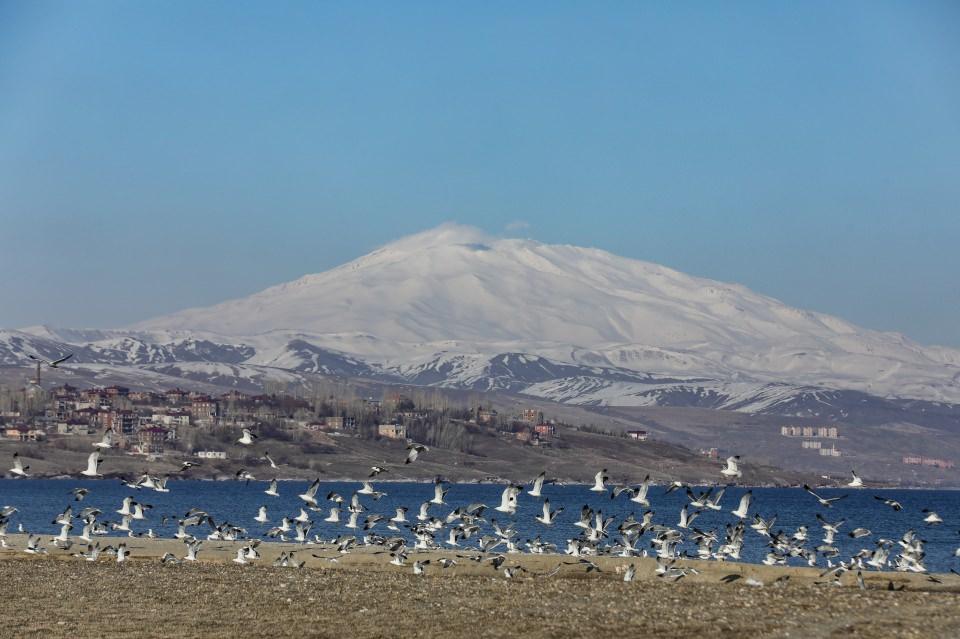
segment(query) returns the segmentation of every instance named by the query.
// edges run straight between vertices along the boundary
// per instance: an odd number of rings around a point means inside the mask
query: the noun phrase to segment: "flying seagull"
[[[102,477],[103,475],[97,472],[100,462],[100,453],[98,449],[89,455],[88,460],[87,468],[81,472],[82,475],[93,478]]]
[[[113,439],[113,433],[109,428],[105,430],[103,435],[100,441],[92,443],[94,447],[100,449],[108,449],[112,447]]]
[[[537,521],[545,525],[551,525],[554,523],[556,516],[563,511],[563,507],[551,511],[549,499],[545,499],[543,503],[543,515],[535,517]]]
[[[10,470],[11,473],[17,476],[22,477],[29,477],[28,473],[26,471],[31,467],[27,466],[24,466],[18,452],[14,452],[13,457],[13,466]]]
[[[71,358],[74,355],[71,353],[65,356],[55,360],[51,361],[36,357],[28,354],[28,357],[33,360],[47,365],[51,368],[58,368],[59,364],[60,364]]]
[[[737,509],[731,513],[742,520],[747,516],[752,496],[752,491],[747,491],[741,498]]]
[[[320,484],[320,480],[318,477],[303,494],[297,496],[308,504],[315,507],[318,505],[315,496]]]
[[[832,507],[833,503],[847,497],[847,495],[843,495],[839,497],[830,498],[826,498],[822,497],[815,493],[809,485],[805,484],[803,486],[804,490],[816,498],[820,505],[827,507]]]
[[[863,481],[857,474],[855,470],[851,470],[852,477],[851,481],[847,483],[847,486],[853,488],[859,488],[864,486]]]
[[[265,494],[276,497],[279,497],[278,488],[278,482],[275,477],[270,483],[268,487],[264,492]]]
[[[258,436],[254,434],[247,428],[242,428],[242,436],[236,441],[243,445],[251,445],[254,443]]]
[[[742,476],[742,471],[739,470],[738,465],[740,458],[739,454],[738,456],[727,457],[724,468],[720,471],[722,475],[729,478],[736,477],[738,478]]]
[[[595,481],[594,485],[590,489],[590,491],[597,492],[606,492],[606,488],[604,482],[610,479],[606,476],[607,470],[604,468],[595,475]]]
[[[881,501],[886,505],[891,507],[895,511],[902,511],[902,505],[895,500],[879,496],[874,496],[875,499]]]
[[[429,447],[419,444],[415,443],[411,443],[407,445],[408,454],[404,464],[409,464],[415,461],[418,457],[420,453],[429,451]]]

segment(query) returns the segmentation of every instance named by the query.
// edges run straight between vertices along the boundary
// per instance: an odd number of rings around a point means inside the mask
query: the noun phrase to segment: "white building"
[[[225,451],[198,451],[194,454],[199,458],[204,459],[219,459],[223,460],[227,459],[227,455]]]

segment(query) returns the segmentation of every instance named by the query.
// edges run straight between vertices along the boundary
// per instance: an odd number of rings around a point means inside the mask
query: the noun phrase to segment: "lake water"
[[[130,489],[115,480],[0,479],[0,506],[14,506],[20,510],[12,518],[8,533],[16,532],[18,522],[29,532],[56,534],[60,528],[51,521],[71,503],[75,512],[88,505],[105,511],[100,519],[118,521],[121,502],[126,495],[153,507],[145,521],[132,522],[135,531],[151,529],[160,536],[171,537],[176,530],[176,519],[195,506],[208,512],[219,522],[224,520],[247,529],[249,535],[259,537],[284,516],[297,516],[302,502],[297,496],[305,490],[309,482],[280,482],[280,498],[263,494],[268,482],[169,481],[170,493]],[[960,543],[960,491],[928,490],[818,489],[823,496],[849,495],[831,508],[821,507],[811,495],[794,488],[754,488],[748,525],[756,512],[766,519],[778,515],[774,529],[792,534],[802,524],[809,528],[807,547],[816,548],[824,533],[814,516],[818,512],[830,522],[846,519],[834,544],[842,551],[838,559],[846,559],[861,548],[874,548],[873,540],[884,538],[898,540],[908,529],[915,529],[926,542],[926,565],[931,571],[946,572],[952,567],[960,570],[960,560],[952,556]],[[554,525],[546,527],[533,519],[542,512],[542,501],[521,493],[517,514],[512,516],[488,510],[484,517],[515,524],[520,542],[538,535],[565,548],[566,540],[577,536],[581,529],[573,526],[584,503],[616,518],[611,528],[614,537],[616,525],[631,512],[639,519],[645,509],[629,501],[627,493],[612,501],[608,493],[595,493],[581,485],[545,485],[543,491],[553,508],[565,507]],[[421,503],[433,497],[433,484],[374,482],[374,487],[388,494],[378,501],[361,495],[367,514],[376,513],[391,517],[399,505],[409,507],[407,518],[414,522]],[[442,518],[455,508],[479,501],[492,507],[499,504],[503,486],[492,484],[451,484],[446,499],[449,505],[431,506],[431,514]],[[322,500],[332,490],[349,500],[360,482],[324,482],[316,494],[326,512],[310,514],[315,523],[311,533],[326,539],[353,532],[342,525],[323,522],[329,503]],[[648,495],[655,522],[676,528],[680,509],[689,499],[680,491],[665,495],[665,487],[651,487]],[[723,511],[704,511],[693,525],[703,530],[716,530],[722,539],[725,525],[738,520],[729,512],[736,508],[745,488],[728,487],[721,503]],[[748,527],[742,561],[759,562],[767,552],[766,540]],[[936,510],[945,523],[930,527],[923,522],[922,508]],[[79,505],[68,492],[75,487],[87,487],[91,493]],[[894,499],[904,506],[898,513],[874,498],[875,494]],[[851,539],[846,534],[857,527],[866,527],[874,533],[869,538]],[[259,524],[253,520],[260,505],[267,505],[270,524]],[[395,536],[381,523],[373,531]],[[649,547],[649,532],[639,542],[638,548]],[[199,527],[190,530],[202,538],[209,531]],[[489,524],[482,526],[482,534],[492,534]],[[163,515],[172,516],[166,526],[160,523]],[[695,552],[695,545],[686,543],[680,547]],[[792,565],[806,565],[801,559],[790,559]],[[445,530],[437,535],[437,542],[446,538]],[[475,548],[476,538],[463,542]],[[75,522],[74,534],[81,532]]]

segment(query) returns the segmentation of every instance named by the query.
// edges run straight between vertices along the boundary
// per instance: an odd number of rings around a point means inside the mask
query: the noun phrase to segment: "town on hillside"
[[[541,409],[523,408],[515,414],[502,414],[490,406],[451,406],[445,396],[432,392],[386,393],[381,398],[357,397],[351,390],[319,389],[312,393],[292,394],[282,390],[253,395],[234,390],[217,396],[175,388],[160,392],[133,390],[120,386],[79,389],[66,384],[46,391],[36,385],[18,389],[0,388],[0,430],[7,441],[36,442],[55,447],[74,448],[70,441],[110,431],[114,447],[131,455],[154,457],[173,455],[213,459],[228,459],[227,450],[244,428],[262,436],[307,444],[332,436],[368,439],[412,440],[428,445],[469,452],[473,433],[487,432],[523,445],[541,447],[564,446],[558,435],[558,425],[589,431],[592,426],[563,424],[545,417]],[[647,431],[633,430],[619,435],[636,440],[646,440]]]

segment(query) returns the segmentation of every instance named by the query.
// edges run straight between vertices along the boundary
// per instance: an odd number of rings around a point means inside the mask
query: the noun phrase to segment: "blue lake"
[[[160,536],[171,537],[176,530],[176,519],[195,506],[208,512],[219,522],[226,520],[247,530],[250,537],[260,537],[285,515],[296,516],[302,503],[297,495],[305,490],[309,482],[280,482],[280,497],[265,496],[266,482],[169,481],[170,493],[131,489],[114,480],[0,479],[0,506],[14,506],[20,510],[11,518],[10,533],[21,523],[26,531],[47,534],[60,532],[52,519],[72,503],[75,512],[88,505],[105,511],[100,520],[118,521],[121,502],[126,495],[153,507],[145,521],[133,522],[134,531],[145,532],[149,527]],[[873,541],[880,538],[898,540],[908,529],[915,529],[926,542],[926,565],[931,571],[946,572],[952,567],[960,570],[960,559],[953,558],[960,541],[960,491],[928,490],[818,489],[823,496],[849,495],[831,508],[821,507],[811,495],[794,488],[754,488],[748,525],[756,512],[766,519],[778,515],[774,529],[791,534],[802,524],[809,528],[807,547],[819,546],[823,531],[815,517],[818,512],[829,521],[846,520],[834,544],[842,551],[838,559],[846,559],[861,548],[874,548]],[[538,536],[565,548],[566,540],[577,536],[582,529],[573,526],[584,503],[614,517],[611,541],[616,535],[616,524],[632,513],[639,519],[645,509],[629,500],[626,493],[611,501],[609,493],[595,493],[581,485],[544,485],[543,494],[550,499],[552,508],[565,507],[554,525],[546,527],[533,519],[542,511],[542,501],[521,493],[517,513],[513,516],[488,510],[484,517],[515,524],[519,542]],[[420,504],[434,497],[432,483],[374,482],[374,487],[388,494],[378,501],[360,496],[367,512],[392,516],[397,506],[409,507],[407,518],[414,522]],[[431,506],[430,513],[441,518],[457,507],[480,501],[492,507],[499,504],[503,486],[492,484],[450,484],[445,505]],[[689,501],[680,490],[666,496],[664,487],[651,487],[648,495],[656,523],[676,528],[681,507]],[[745,488],[728,487],[721,503],[723,511],[704,511],[693,525],[700,529],[717,531],[722,540],[725,525],[738,521],[729,511],[735,509]],[[759,562],[767,552],[766,538],[747,528],[742,561]],[[354,532],[339,524],[323,523],[325,513],[310,513],[315,525],[311,531],[326,539]],[[348,501],[360,482],[323,482],[316,496],[323,506],[333,505],[322,500],[330,490],[340,493]],[[945,521],[938,526],[924,524],[922,508],[934,509]],[[87,487],[91,493],[79,505],[68,492],[75,487]],[[267,505],[270,524],[259,524],[253,520],[260,505]],[[853,540],[846,534],[858,526],[872,530],[872,536]],[[901,502],[903,510],[898,513],[875,498],[876,494]],[[650,532],[638,543],[638,548],[649,547]],[[395,536],[381,523],[373,531]],[[680,549],[695,552],[693,543],[685,543]],[[208,531],[198,527],[191,532],[204,537]],[[483,525],[481,534],[492,534],[489,524]],[[792,565],[805,565],[802,559],[790,559]],[[166,526],[160,524],[164,515],[171,516]],[[475,548],[476,537],[464,543]],[[446,532],[439,533],[436,541],[446,539]]]

